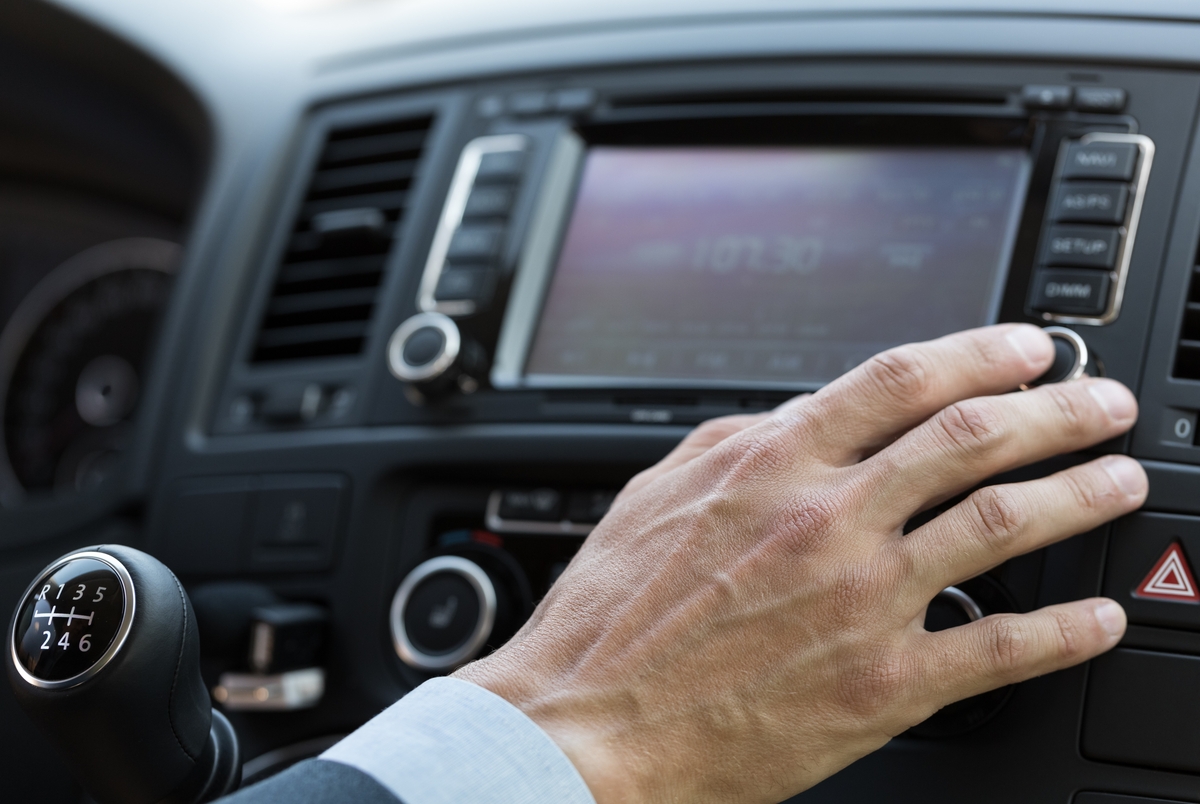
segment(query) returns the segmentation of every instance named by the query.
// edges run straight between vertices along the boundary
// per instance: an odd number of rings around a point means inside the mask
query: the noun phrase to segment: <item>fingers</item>
[[[1127,431],[1137,419],[1137,402],[1130,391],[1115,381],[1090,379],[1039,387],[1029,392],[976,398],[954,403],[897,440],[894,444],[863,462],[860,467],[874,493],[875,506],[871,513],[900,524],[917,511],[956,494],[996,474],[1056,455],[1089,447]]]
[[[1028,614],[1002,614],[990,616],[968,625],[920,636],[917,645],[926,668],[917,697],[948,703],[1084,662],[1115,646],[1124,633],[1126,622],[1124,611],[1117,603],[1102,597],[1048,607]]]
[[[1026,325],[1003,325],[962,332],[924,343],[903,346],[881,353],[819,391],[802,409],[806,421],[817,420],[823,425],[806,434],[814,445],[813,454],[837,465],[851,465],[894,439],[899,434],[954,402],[971,397],[1007,392],[1038,377],[1050,366],[1055,352],[1050,338],[1037,327]]]
[[[633,477],[615,498],[614,503],[635,493],[663,475],[699,456],[730,436],[740,432],[770,417],[774,412],[725,416],[705,421],[694,429],[665,457],[658,463]],[[786,405],[792,405],[796,400],[790,400]]]
[[[1046,477],[1023,483],[985,487],[937,518],[894,542],[892,548],[907,554],[904,566],[916,568],[918,588],[930,594],[981,573],[1010,558],[1095,527],[1134,510],[1144,502],[1148,487],[1147,476],[1138,461],[1114,454]]]

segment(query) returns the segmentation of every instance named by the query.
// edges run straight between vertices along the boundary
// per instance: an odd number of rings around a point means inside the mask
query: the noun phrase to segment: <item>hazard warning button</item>
[[[1101,593],[1116,600],[1125,608],[1130,624],[1200,632],[1200,555],[1200,517],[1171,514],[1139,512],[1114,522],[1104,557],[1104,578]]]
[[[1200,604],[1200,597],[1194,577],[1179,541],[1174,541],[1166,550],[1147,574],[1134,592],[1134,596],[1142,599],[1165,600],[1183,603]]]

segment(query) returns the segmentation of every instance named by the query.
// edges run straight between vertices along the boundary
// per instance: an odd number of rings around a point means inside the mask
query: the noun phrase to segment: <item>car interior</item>
[[[791,801],[1100,804],[1200,800],[1200,188],[1200,6],[1178,0],[699,0],[582,4],[456,0],[5,0],[0,9],[0,592],[12,686],[0,685],[0,800],[56,803],[140,801],[170,763],[154,759],[162,725],[154,683],[102,683],[115,654],[170,680],[166,644],[183,654],[209,774],[169,800],[202,802],[316,756],[420,684],[498,648],[522,626],[629,478],[659,460],[702,420],[767,410],[822,386],[887,347],[997,322],[1032,322],[1053,334],[1057,357],[1044,382],[1107,375],[1134,389],[1141,415],[1130,435],[1012,473],[1035,478],[1106,452],[1137,457],[1151,480],[1143,510],[945,589],[928,607],[928,630],[1104,593],[1122,603],[1131,624],[1120,646],[1090,663],[955,703]],[[192,606],[179,609],[172,580],[126,548],[149,554],[178,577]],[[133,629],[136,616],[195,617]]]

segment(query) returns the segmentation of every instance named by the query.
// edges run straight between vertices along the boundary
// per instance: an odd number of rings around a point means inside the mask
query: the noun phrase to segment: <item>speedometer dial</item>
[[[6,502],[32,491],[78,491],[101,481],[129,438],[129,421],[136,408],[158,318],[169,294],[170,278],[179,255],[178,245],[146,237],[114,241],[86,250],[53,271],[26,298],[0,336],[0,403],[3,415],[3,453],[0,457],[0,489]]]

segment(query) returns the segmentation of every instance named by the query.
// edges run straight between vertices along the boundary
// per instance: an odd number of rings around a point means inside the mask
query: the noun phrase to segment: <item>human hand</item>
[[[923,629],[924,609],[937,592],[1013,557],[1099,525],[1142,505],[1148,484],[1140,465],[1125,456],[1107,456],[1034,481],[984,488],[905,536],[907,519],[1006,470],[1108,440],[1132,427],[1138,409],[1133,395],[1116,381],[1088,379],[1011,394],[1004,393],[1039,376],[1053,361],[1051,340],[1034,326],[1008,324],[887,351],[806,399],[768,415],[712,426],[666,459],[666,468],[633,480],[522,630],[502,649],[455,674],[509,699],[541,726],[572,760],[599,802],[775,802],[806,789],[953,701],[1084,661],[1116,645],[1125,628],[1124,613],[1116,603],[1096,598],[1025,613],[994,615],[962,627],[930,634]]]

